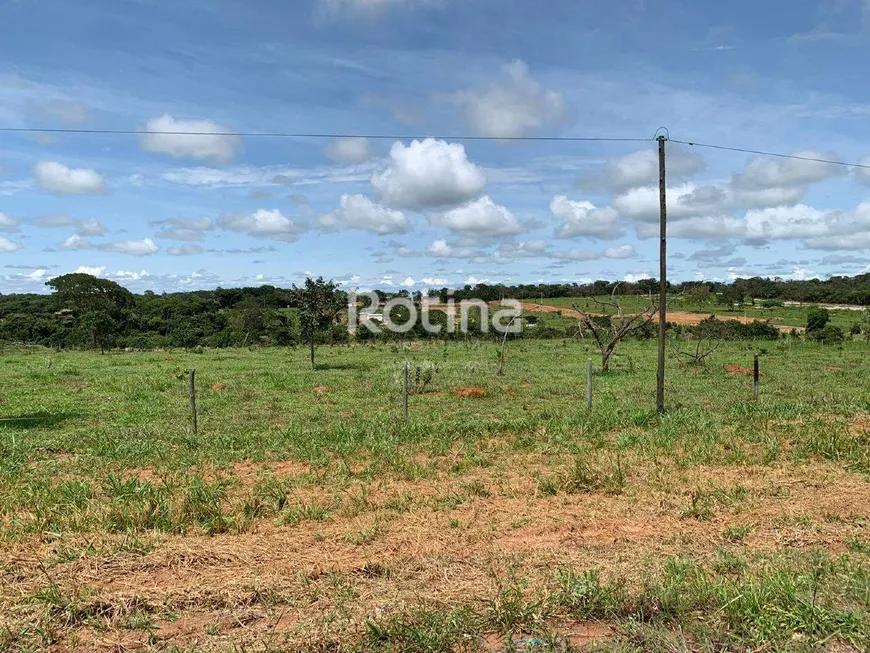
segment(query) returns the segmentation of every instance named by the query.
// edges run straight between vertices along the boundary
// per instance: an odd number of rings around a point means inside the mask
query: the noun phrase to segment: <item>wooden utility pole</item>
[[[663,134],[657,137],[658,144],[659,166],[660,213],[660,281],[659,316],[658,361],[657,376],[657,412],[664,413],[665,355],[667,292],[666,225],[667,212],[666,191],[666,174],[665,143],[667,139]]]

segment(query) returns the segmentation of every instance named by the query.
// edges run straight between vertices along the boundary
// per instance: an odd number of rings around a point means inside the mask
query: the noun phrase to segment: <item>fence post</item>
[[[759,378],[760,374],[759,369],[759,360],[758,353],[754,353],[753,383],[754,398],[758,400],[759,390]]]
[[[408,405],[409,383],[409,366],[407,360],[404,365],[403,393],[403,401],[404,419],[407,424],[408,421]]]
[[[196,404],[195,381],[195,369],[191,369],[189,373],[189,391],[190,405],[192,414],[193,426],[193,430],[194,434],[197,434],[198,430],[197,409]]]
[[[593,363],[591,358],[587,358],[587,408],[590,409],[592,408],[593,395]]]

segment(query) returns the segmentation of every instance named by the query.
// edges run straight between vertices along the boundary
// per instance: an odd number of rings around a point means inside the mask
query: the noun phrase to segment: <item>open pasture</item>
[[[839,348],[803,341],[725,342],[706,367],[680,365],[669,357],[666,416],[654,413],[655,343],[624,342],[609,374],[595,373],[593,408],[586,409],[585,359],[596,354],[575,341],[509,341],[504,376],[497,376],[496,345],[492,342],[355,345],[318,348],[319,369],[309,369],[306,350],[269,348],[105,354],[37,349],[6,350],[0,357],[0,548],[0,650],[82,650],[467,651],[548,650],[667,651],[700,650],[863,651],[870,645],[870,388],[866,345],[852,341]],[[752,399],[752,378],[724,365],[751,368],[753,350],[761,352],[761,394]],[[192,433],[186,370],[196,368],[199,431]],[[401,368],[407,360],[412,373],[408,424],[402,418]]]

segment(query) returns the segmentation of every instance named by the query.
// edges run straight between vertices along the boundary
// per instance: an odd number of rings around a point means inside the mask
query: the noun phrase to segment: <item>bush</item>
[[[811,337],[816,341],[826,345],[839,344],[843,343],[845,339],[845,333],[841,328],[834,325],[828,325],[823,328],[815,330],[811,333]]]
[[[862,330],[861,324],[857,322],[853,322],[850,327],[849,334],[852,335],[857,335],[861,334]]]
[[[713,315],[694,326],[684,328],[688,334],[698,338],[705,338],[713,340],[732,340],[751,339],[774,340],[779,339],[779,332],[776,327],[766,322],[755,320],[748,324],[732,320],[719,321]]]
[[[808,333],[824,329],[830,320],[830,313],[827,309],[816,307],[814,307],[809,310],[807,318],[807,325],[806,329]]]
[[[759,302],[759,305],[763,308],[779,308],[784,307],[784,301],[780,299],[766,299]]]

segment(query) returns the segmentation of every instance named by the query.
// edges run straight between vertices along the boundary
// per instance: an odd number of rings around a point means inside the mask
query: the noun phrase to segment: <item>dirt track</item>
[[[521,302],[523,310],[538,313],[559,313],[563,316],[567,317],[580,318],[582,314],[574,309],[562,308],[555,306],[525,302]],[[697,325],[711,314],[674,311],[667,312],[667,321],[673,323],[683,325]],[[717,319],[725,321],[729,320],[736,321],[747,324],[753,322],[754,318],[738,316],[728,316],[716,315]],[[775,325],[780,331],[787,332],[795,328],[799,331],[804,330],[799,327],[792,327]],[[653,321],[658,322],[657,316]]]

